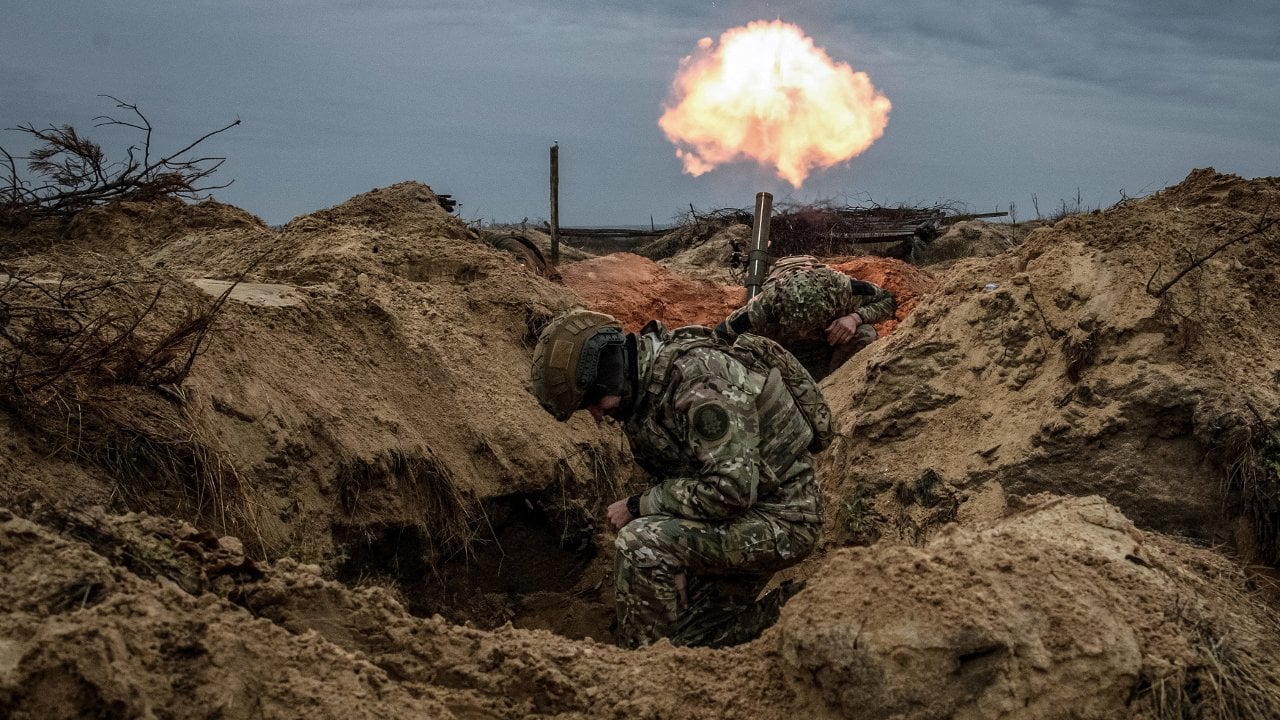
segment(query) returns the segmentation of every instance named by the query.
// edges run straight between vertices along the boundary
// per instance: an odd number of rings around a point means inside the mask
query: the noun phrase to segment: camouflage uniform
[[[758,294],[746,305],[732,313],[716,330],[731,341],[738,333],[749,332],[767,337],[781,344],[799,360],[815,379],[822,379],[878,337],[872,324],[892,316],[896,308],[895,296],[875,284],[851,278],[808,256],[797,256],[780,259]],[[826,339],[826,328],[836,319],[856,312],[862,321],[852,341],[833,348]]]
[[[655,320],[635,338],[639,387],[634,410],[624,423],[636,460],[659,482],[639,497],[640,516],[624,526],[617,537],[615,581],[620,641],[634,648],[667,636],[675,644],[723,646],[751,639],[775,619],[783,596],[777,593],[756,600],[773,573],[804,558],[815,546],[821,523],[821,495],[807,447],[813,434],[776,372],[766,377],[749,370],[726,353],[697,341],[711,332],[704,328],[684,328],[670,332]],[[674,577],[683,571],[687,579],[687,607],[679,607]]]

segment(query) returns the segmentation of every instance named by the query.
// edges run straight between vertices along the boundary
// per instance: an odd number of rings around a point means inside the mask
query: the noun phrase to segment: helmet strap
[[[614,417],[622,422],[632,415],[635,409],[638,396],[639,379],[638,374],[638,363],[637,340],[635,334],[627,333],[623,347],[626,370],[621,404],[614,413]]]

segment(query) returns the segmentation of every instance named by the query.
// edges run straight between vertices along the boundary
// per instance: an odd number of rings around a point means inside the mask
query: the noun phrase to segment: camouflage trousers
[[[663,515],[642,516],[625,525],[615,541],[615,597],[620,645],[636,648],[666,637],[676,645],[723,647],[749,641],[776,621],[781,605],[791,594],[786,587],[757,598],[774,572],[802,560],[815,547],[820,529],[819,523],[790,522],[754,509],[734,520],[719,522],[698,521]],[[685,602],[681,602],[676,585],[680,573],[685,577]]]

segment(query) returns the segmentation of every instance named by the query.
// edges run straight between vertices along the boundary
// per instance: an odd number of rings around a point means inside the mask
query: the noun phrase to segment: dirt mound
[[[807,589],[790,602],[779,625],[779,651],[798,676],[812,681],[812,703],[848,717],[1193,717],[1211,707],[1231,707],[1229,717],[1263,717],[1278,710],[1280,679],[1271,660],[1277,649],[1276,614],[1225,577],[1241,575],[1224,559],[1151,534],[1143,534],[1100,497],[1039,500],[1007,519],[947,532],[920,549],[887,545],[833,554]]]
[[[707,279],[730,285],[742,285],[744,273],[743,267],[734,268],[730,266],[735,242],[741,255],[739,261],[745,261],[745,254],[750,242],[751,227],[747,225],[735,224],[727,227],[710,237],[659,262],[670,270],[687,276]]]
[[[407,181],[383,188],[377,188],[348,200],[337,206],[291,220],[283,229],[298,231],[322,229],[328,226],[348,225],[374,230],[400,237],[436,237],[443,231],[453,238],[470,236],[463,223],[452,217],[446,205],[429,187],[413,181]]]
[[[1202,707],[1242,707],[1235,717],[1264,717],[1280,708],[1280,681],[1270,660],[1277,650],[1276,617],[1241,589],[1241,574],[1215,554],[1137,532],[1116,510],[1097,498],[1045,501],[992,525],[954,531],[919,549],[889,546],[841,551],[830,556],[819,576],[785,608],[779,625],[751,644],[721,651],[680,649],[663,643],[635,652],[508,626],[489,632],[412,616],[379,587],[350,590],[289,559],[269,565],[247,558],[240,543],[172,520],[82,512],[49,514],[48,525],[0,513],[0,693],[0,703],[16,718],[97,716],[140,717],[160,711],[173,718],[293,716],[303,707],[313,717],[602,717],[725,718],[991,716],[1024,718],[1194,716]]]
[[[23,252],[43,252],[62,246],[70,246],[81,252],[94,252],[114,256],[139,256],[181,234],[205,231],[210,242],[215,244],[220,237],[268,229],[261,219],[239,208],[212,200],[189,204],[174,198],[162,198],[151,201],[119,201],[107,205],[90,207],[68,219],[45,219],[21,228],[0,229],[0,240],[6,257]]]
[[[986,257],[998,255],[1018,245],[1033,228],[1044,224],[1027,223],[1018,225],[1001,223],[990,223],[977,220],[967,220],[949,225],[944,233],[927,243],[914,243],[912,251],[912,261],[922,266],[939,266],[963,257]]]
[[[564,286],[538,276],[467,228],[425,185],[402,182],[273,229],[231,207],[172,204],[103,207],[69,223],[1,235],[5,341],[33,325],[76,359],[79,336],[100,339],[101,362],[73,363],[77,378],[39,396],[8,392],[0,429],[0,579],[0,707],[11,717],[112,717],[672,717],[1277,717],[1277,620],[1266,576],[1200,546],[1228,542],[1274,560],[1280,409],[1280,252],[1274,232],[1249,235],[1275,206],[1280,184],[1197,171],[1178,186],[1100,213],[1066,218],[996,256],[960,259],[936,274],[884,258],[831,258],[836,267],[894,290],[900,305],[893,332],[822,383],[844,436],[818,460],[828,502],[826,545],[791,575],[809,579],[776,626],[748,645],[713,652],[658,645],[632,653],[611,647],[610,541],[602,508],[643,484],[615,430],[580,419],[551,423],[526,387],[536,330],[557,311],[581,303],[616,314],[632,331],[655,316],[673,325],[717,322],[741,300],[740,287],[691,274],[700,263],[719,264],[719,248],[695,248],[663,265],[626,253],[561,264]],[[147,352],[230,290],[189,374],[170,384],[122,371],[167,366]],[[39,298],[78,305],[40,310]]]
[[[695,324],[713,326],[735,309],[743,300],[743,288],[676,274],[653,261],[632,253],[616,253],[560,267],[563,282],[583,299],[586,307],[612,315],[630,332],[638,331],[648,320],[657,319],[672,327]]]
[[[546,612],[520,599],[548,589],[534,568],[555,569],[562,579],[553,591],[599,597],[596,503],[615,500],[630,474],[616,471],[626,454],[587,420],[550,424],[527,388],[530,352],[542,321],[581,300],[477,239],[421,185],[409,183],[360,196],[343,205],[296,219],[279,232],[235,217],[229,227],[186,221],[193,209],[179,204],[154,207],[155,227],[144,245],[98,256],[94,267],[77,260],[75,238],[56,255],[23,257],[23,266],[41,266],[54,283],[95,282],[126,270],[162,291],[150,313],[162,325],[210,303],[246,271],[181,388],[152,388],[100,379],[110,391],[84,395],[103,422],[85,436],[100,450],[87,459],[75,437],[55,446],[30,438],[32,449],[78,461],[116,496],[115,507],[169,514],[242,536],[255,553],[319,563],[337,578],[373,577],[435,591],[418,593],[413,608],[491,624]],[[5,485],[3,502],[21,508],[59,501],[65,490],[25,482]],[[601,635],[607,620],[598,602],[570,619]],[[101,227],[124,226],[136,211],[118,207],[99,210]],[[204,479],[178,488],[147,475],[158,462],[175,476]],[[94,313],[120,313],[121,307],[104,293]],[[78,415],[62,422],[77,428]]]
[[[707,244],[730,228],[739,227],[746,228],[745,232],[749,236],[751,229],[751,214],[733,210],[725,210],[702,216],[691,216],[690,221],[679,225],[670,232],[636,248],[634,252],[644,257],[656,260],[670,258]],[[734,229],[735,234],[745,231]]]
[[[1280,405],[1280,286],[1273,280],[1280,253],[1276,232],[1232,244],[1192,270],[1160,298],[1153,290],[1225,241],[1249,233],[1280,197],[1280,180],[1246,180],[1205,170],[1192,173],[1183,184],[1100,213],[1070,217],[1033,233],[1018,249],[993,258],[961,260],[888,341],[875,345],[825,381],[824,388],[846,435],[821,460],[837,508],[869,494],[878,496],[884,534],[911,538],[919,528],[902,527],[915,502],[908,491],[923,484],[948,488],[950,501],[930,516],[936,524],[955,516],[955,502],[995,481],[1009,491],[1105,495],[1141,525],[1215,544],[1249,538],[1261,544],[1264,557],[1274,557],[1275,475],[1244,461],[1267,452]],[[845,522],[831,518],[837,536]],[[1248,530],[1236,533],[1240,515]]]

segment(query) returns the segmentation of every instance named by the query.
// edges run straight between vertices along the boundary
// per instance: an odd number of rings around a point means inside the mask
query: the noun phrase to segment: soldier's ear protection
[[[625,379],[626,361],[623,344],[626,340],[615,330],[609,327],[621,337],[616,340],[612,337],[605,339],[598,352],[598,359],[589,376],[591,380],[585,380],[583,375],[579,375],[580,381],[586,384],[586,390],[580,406],[584,408],[594,404],[607,395],[623,395]]]

